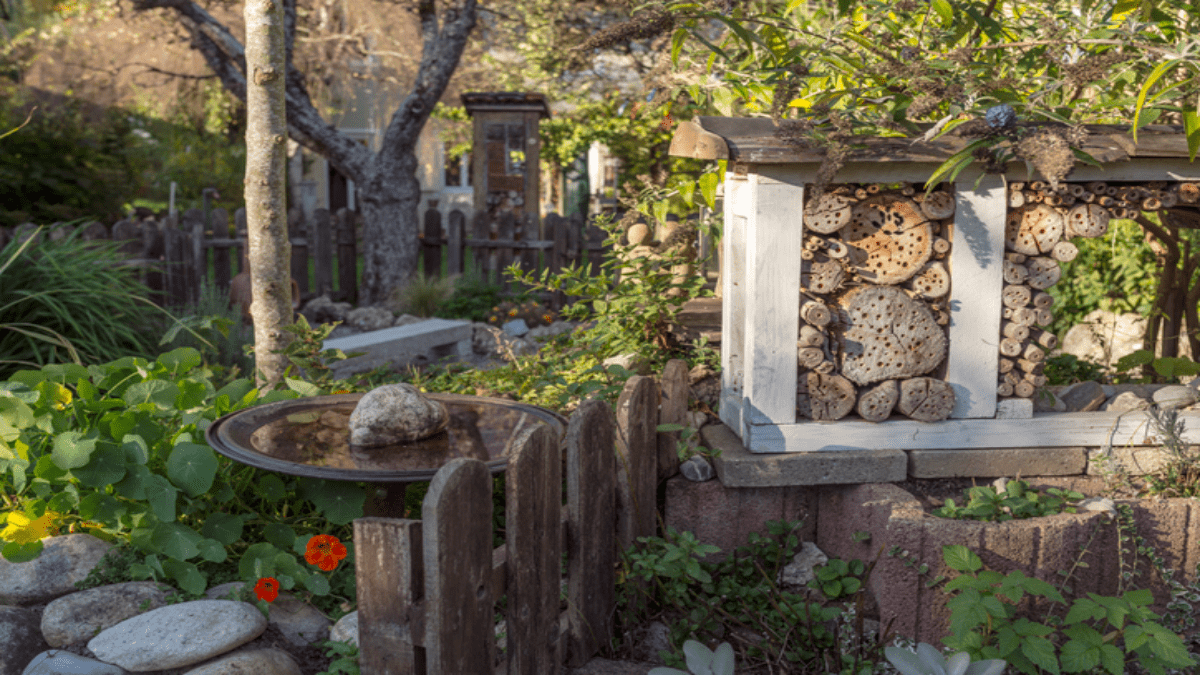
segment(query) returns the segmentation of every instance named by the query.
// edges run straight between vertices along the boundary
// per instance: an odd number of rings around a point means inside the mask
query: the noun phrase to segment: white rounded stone
[[[449,415],[445,405],[426,397],[413,385],[401,383],[381,386],[364,395],[360,400],[349,419],[350,444],[363,447],[379,447],[415,441],[432,435],[444,429],[448,423]]]
[[[256,638],[266,630],[268,621],[256,607],[248,603],[223,600],[199,600],[164,607],[134,617],[105,630],[88,642],[88,648],[100,660],[117,665],[132,672],[143,672],[188,666],[230,651]]]

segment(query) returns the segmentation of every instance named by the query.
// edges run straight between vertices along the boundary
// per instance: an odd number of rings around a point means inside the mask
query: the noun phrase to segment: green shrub
[[[242,374],[253,373],[254,359],[246,353],[246,348],[254,344],[253,326],[244,324],[240,309],[230,304],[228,295],[206,280],[202,280],[200,299],[195,305],[173,309],[178,318],[178,323],[169,330],[164,338],[164,343],[174,347],[194,347],[205,357],[208,364],[222,369],[232,377]]]
[[[119,266],[114,244],[106,242],[85,242],[73,235],[62,241],[22,244],[14,239],[0,253],[0,266],[4,266],[0,279],[0,376],[7,376],[23,365],[32,366],[78,360],[87,363],[106,362],[125,356],[150,354],[156,348],[157,336],[168,315],[148,301],[147,290],[137,279],[133,268]]]
[[[474,275],[460,276],[455,282],[453,293],[449,299],[439,305],[435,311],[434,316],[453,319],[468,319],[475,322],[484,322],[493,308],[499,305],[503,299],[503,290],[499,285],[487,283]]]
[[[1075,513],[1072,503],[1084,499],[1084,494],[1052,487],[1043,493],[1030,489],[1026,482],[1019,480],[1008,481],[1001,493],[991,486],[977,486],[964,490],[966,504],[958,506],[953,499],[947,499],[944,506],[933,511],[933,515],[946,518],[998,522],[1065,513]]]

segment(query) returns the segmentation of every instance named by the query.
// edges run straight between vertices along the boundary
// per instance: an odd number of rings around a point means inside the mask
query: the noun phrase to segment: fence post
[[[686,362],[677,359],[667,361],[662,373],[660,391],[661,401],[658,424],[685,425],[689,391],[689,372]],[[658,448],[657,477],[660,481],[670,477],[678,471],[679,463],[677,444],[680,437],[680,431],[658,433],[657,438]]]
[[[314,293],[319,296],[332,293],[332,261],[331,238],[331,215],[327,209],[315,209],[313,227],[308,231],[314,259]]]
[[[448,264],[448,274],[453,275],[463,274],[464,269],[464,250],[465,216],[460,210],[455,209],[449,214],[447,232]]]
[[[236,245],[237,255],[237,273],[248,272],[248,228],[245,208],[240,208],[235,211],[235,238],[239,241]]]
[[[657,457],[656,423],[658,416],[658,390],[653,378],[638,375],[631,378],[626,384],[618,400],[616,413],[618,470],[616,491],[618,503],[617,534],[621,551],[634,545],[639,537],[654,535],[656,531]]]
[[[597,276],[603,273],[602,263],[604,254],[612,248],[605,245],[606,234],[603,229],[594,224],[587,224],[584,234],[585,247],[587,251],[588,268],[590,276]]]
[[[567,262],[567,254],[568,236],[567,231],[568,221],[557,213],[550,213],[544,222],[546,230],[553,242],[552,247],[546,257],[546,265],[551,275],[559,274]],[[562,308],[566,300],[565,292],[555,290],[551,295],[550,301],[552,309],[557,310]]]
[[[358,279],[357,268],[357,213],[352,211],[339,210],[338,226],[336,238],[337,242],[338,276],[339,292],[342,301],[353,304],[357,302]]]
[[[198,300],[201,283],[207,272],[207,261],[203,244],[204,234],[204,215],[202,209],[192,208],[184,212],[180,229],[183,240],[182,269],[181,277],[182,287],[181,304],[195,304]]]
[[[605,402],[593,399],[583,402],[570,418],[566,435],[567,507],[568,609],[567,664],[579,668],[607,644],[612,634],[615,603],[615,495],[614,421],[612,411]]]
[[[430,207],[424,215],[424,223],[422,249],[424,268],[424,275],[427,279],[440,278],[442,241],[441,236],[441,214],[437,209]]]
[[[308,295],[310,290],[309,282],[308,263],[309,246],[307,237],[308,227],[303,210],[297,207],[289,211],[288,225],[291,248],[291,276],[296,282],[302,298]]]
[[[516,239],[527,242],[539,240],[539,223],[534,213],[524,214],[524,216],[518,224]],[[526,248],[520,250],[518,255],[522,270],[528,273],[537,273],[540,249]]]
[[[166,299],[163,274],[163,264],[164,254],[163,233],[156,221],[150,220],[141,224],[141,237],[142,241],[141,256],[146,265],[143,277],[147,286],[151,292],[151,297],[157,304],[166,305]]]
[[[223,294],[227,295],[231,277],[231,269],[229,237],[229,227],[228,214],[225,209],[218,207],[209,212],[212,223],[212,239],[210,243],[213,253],[214,286]]]
[[[413,631],[421,628],[411,624],[409,609],[424,593],[422,526],[421,521],[367,517],[354,520],[354,538],[359,622],[360,672],[382,675],[406,675],[425,672],[425,649],[414,646]]]
[[[513,262],[514,252],[511,244],[515,236],[516,218],[511,212],[502,213],[498,221],[497,243],[510,242],[509,246],[497,248],[496,266],[497,281],[505,291],[509,290],[510,282],[504,275],[504,271]]]
[[[493,673],[494,634],[493,625],[494,600],[491,587],[492,557],[492,480],[486,464],[476,459],[456,458],[444,465],[433,478],[423,504],[423,524],[426,618],[425,641],[428,673]]]
[[[507,640],[508,675],[540,675],[557,672],[560,666],[559,603],[561,572],[561,537],[551,535],[560,531],[562,491],[561,460],[557,435],[548,425],[539,424],[526,432],[514,443],[515,453],[510,456],[506,476]]]
[[[492,276],[491,255],[494,249],[484,246],[474,246],[473,257],[481,279],[485,283],[495,283]],[[486,241],[490,239],[490,222],[485,212],[477,211],[473,219],[473,238],[479,241]]]

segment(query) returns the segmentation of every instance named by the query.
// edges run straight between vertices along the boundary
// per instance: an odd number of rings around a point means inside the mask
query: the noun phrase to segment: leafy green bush
[[[135,269],[119,266],[114,244],[106,242],[86,242],[73,235],[61,241],[29,242],[26,246],[13,239],[0,253],[0,363],[0,376],[11,374],[19,367],[69,361],[93,363],[108,361],[124,356],[150,354],[155,347],[156,334],[169,316],[147,300],[147,289],[137,280]]]
[[[454,283],[454,290],[449,299],[439,305],[432,315],[439,317],[455,319],[468,319],[475,322],[485,322],[490,311],[502,301],[503,291],[499,285],[487,283],[476,276],[461,276]]]
[[[1029,488],[1028,483],[1020,480],[1008,481],[1002,493],[990,486],[977,486],[964,490],[966,504],[959,507],[953,499],[947,499],[944,506],[933,511],[934,516],[956,519],[966,519],[995,522],[1052,515],[1060,513],[1074,513],[1075,509],[1070,503],[1083,499],[1084,494],[1052,487],[1043,494]]]
[[[247,348],[254,345],[253,325],[244,325],[239,307],[230,305],[228,295],[206,280],[202,281],[199,301],[193,306],[173,309],[179,319],[165,334],[161,343],[175,347],[192,347],[201,352],[209,366],[222,369],[231,379],[241,374],[254,373],[254,359],[247,354]]]

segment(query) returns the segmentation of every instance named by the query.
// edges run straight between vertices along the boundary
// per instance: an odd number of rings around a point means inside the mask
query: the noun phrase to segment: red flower
[[[258,599],[272,602],[277,598],[279,591],[279,582],[274,578],[269,577],[259,579],[254,587],[254,591]]]
[[[330,535],[314,535],[308,542],[304,559],[309,563],[317,566],[324,571],[330,571],[335,569],[340,561],[347,556],[347,549],[337,538]]]

